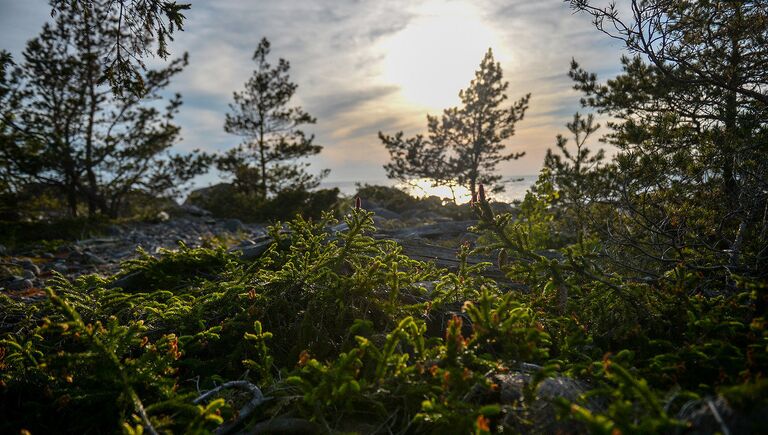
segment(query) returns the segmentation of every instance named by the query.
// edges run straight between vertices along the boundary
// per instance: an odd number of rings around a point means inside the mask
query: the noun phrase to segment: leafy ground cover
[[[768,362],[764,283],[742,280],[730,291],[707,297],[691,291],[699,278],[681,269],[667,280],[648,282],[622,280],[599,270],[582,243],[545,256],[533,240],[548,225],[534,199],[528,198],[517,218],[495,213],[483,199],[473,208],[481,221],[475,229],[481,236],[476,250],[498,252],[499,265],[509,277],[527,285],[528,291],[505,291],[482,272],[489,264],[468,265],[469,244],[459,250],[460,267],[451,271],[408,258],[395,241],[374,239],[373,213],[358,209],[345,216],[343,226],[328,214],[312,222],[301,218],[269,228],[273,243],[261,258],[246,261],[222,248],[186,248],[127,261],[115,276],[86,275],[72,282],[61,277],[46,289],[47,298],[31,304],[0,294],[0,412],[2,433],[116,433],[452,433],[551,432],[637,433],[687,431],[757,430],[749,425],[767,409],[765,372]],[[140,276],[140,285],[118,286],[128,276]]]

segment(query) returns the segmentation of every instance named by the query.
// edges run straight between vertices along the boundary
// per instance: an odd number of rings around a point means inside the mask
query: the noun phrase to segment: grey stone
[[[227,231],[234,233],[245,230],[245,227],[242,222],[238,219],[225,219],[222,223],[222,227]]]
[[[109,236],[116,237],[120,237],[123,233],[123,231],[121,227],[113,224],[107,227],[106,232]]]
[[[89,264],[100,265],[104,264],[107,262],[106,261],[97,255],[94,254],[89,252],[87,252],[83,255],[85,259]]]
[[[328,228],[331,233],[335,233],[347,231],[349,230],[349,226],[346,222],[342,222],[338,224],[329,228]]]
[[[702,434],[723,433],[727,431],[733,434],[740,434],[763,433],[765,429],[765,417],[768,413],[768,408],[765,404],[751,403],[741,408],[735,407],[724,396],[711,396],[697,400],[693,400],[685,404],[678,413],[677,418],[689,422],[689,428],[685,433],[690,434]]]
[[[375,207],[370,209],[375,215],[385,219],[401,219],[401,215],[395,212],[382,207]]]
[[[104,286],[109,289],[116,288],[122,288],[123,290],[130,291],[136,290],[145,280],[142,271],[136,271],[125,275]]]
[[[249,246],[233,248],[231,251],[234,252],[238,251],[241,252],[240,257],[244,260],[252,260],[258,258],[266,252],[271,244],[273,240],[269,239],[254,244]]]
[[[589,389],[587,385],[575,379],[563,376],[557,376],[543,379],[536,387],[531,402],[527,405],[528,413],[527,419],[532,427],[520,426],[519,420],[515,418],[505,418],[502,425],[523,433],[589,433],[583,425],[572,422],[562,422],[557,419],[557,409],[553,403],[555,399],[561,398],[571,401],[575,401]],[[525,401],[525,390],[533,378],[532,373],[541,368],[532,364],[523,364],[517,370],[508,373],[491,375],[491,379],[498,387],[498,402],[503,403],[513,404]],[[588,409],[594,412],[601,408],[601,404],[594,400],[590,400],[585,404]]]
[[[68,266],[65,263],[61,262],[55,262],[57,263],[53,263],[50,267],[50,270],[63,274],[66,274],[69,270]]]
[[[180,207],[181,211],[189,215],[199,217],[206,217],[211,215],[212,213],[197,206],[189,204],[185,204]]]
[[[28,259],[23,259],[20,263],[23,269],[32,271],[35,275],[39,275],[40,274],[40,270],[38,266],[35,263]]]
[[[16,291],[29,289],[33,287],[33,282],[29,279],[22,278],[18,278],[6,285],[7,289],[12,291]]]
[[[468,228],[477,224],[476,220],[470,220],[466,221],[459,221],[443,222],[400,229],[388,233],[393,238],[400,239],[423,238],[432,238],[459,237],[469,233]]]
[[[23,272],[23,278],[28,279],[33,279],[37,276],[36,275],[32,270],[26,269]]]

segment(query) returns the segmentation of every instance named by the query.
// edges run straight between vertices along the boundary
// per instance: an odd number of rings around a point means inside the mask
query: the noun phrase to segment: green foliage
[[[584,407],[574,403],[568,406],[567,401],[562,402],[569,407],[570,415],[577,421],[585,422],[591,433],[607,434],[620,433],[636,434],[668,432],[685,428],[685,423],[669,417],[663,406],[663,402],[649,386],[646,380],[639,378],[613,358],[606,357],[602,363],[595,363],[596,369],[595,378],[600,382],[598,386],[585,395],[585,399],[599,397],[610,403],[604,411],[597,413],[592,412]],[[617,355],[616,359],[632,353],[624,351]]]
[[[39,36],[28,42],[21,62],[17,64],[7,55],[2,56],[1,92],[0,177],[12,193],[21,192],[30,185],[42,185],[56,191],[72,217],[79,214],[79,204],[86,204],[88,216],[102,214],[115,218],[123,208],[127,196],[138,191],[153,196],[173,197],[184,184],[205,171],[211,160],[207,155],[195,152],[186,154],[173,153],[169,150],[179,138],[180,128],[173,122],[182,103],[180,94],[172,95],[162,102],[171,79],[183,70],[189,61],[186,54],[157,70],[149,70],[129,80],[142,82],[140,95],[123,98],[114,92],[118,82],[125,83],[129,78],[116,78],[111,88],[102,81],[104,59],[113,56],[111,50],[128,39],[142,37],[131,46],[131,52],[143,55],[142,42],[148,44],[147,35],[156,32],[161,36],[167,34],[164,21],[156,16],[159,2],[140,2],[156,12],[129,7],[127,13],[144,17],[153,16],[142,34],[127,36],[123,18],[115,6],[126,2],[55,2],[56,15],[53,23],[46,23]],[[164,5],[169,20],[181,22],[180,5]]]
[[[51,0],[52,16],[73,10],[94,13],[105,13],[109,16],[121,16],[120,20],[112,21],[110,31],[121,35],[110,49],[110,56],[103,59],[101,81],[108,81],[114,93],[123,96],[141,96],[146,89],[141,72],[145,67],[143,58],[153,54],[152,45],[157,44],[155,54],[164,59],[169,56],[168,41],[173,41],[173,32],[183,30],[184,16],[181,11],[190,9],[190,4],[178,4],[172,1],[158,0],[141,1],[137,0],[102,1],[84,0]]]
[[[682,424],[673,417],[684,401],[721,391],[735,404],[748,409],[749,397],[759,396],[768,356],[765,318],[757,315],[753,301],[762,287],[744,280],[742,285],[750,290],[731,298],[689,298],[673,288],[658,289],[676,297],[660,297],[642,285],[621,285],[622,297],[605,283],[592,282],[576,270],[578,251],[553,263],[512,244],[531,259],[528,266],[553,279],[552,267],[560,271],[571,298],[564,312],[540,295],[500,291],[496,282],[481,275],[488,264],[468,265],[469,247],[463,245],[458,254],[459,266],[453,273],[407,258],[395,242],[373,238],[372,212],[353,210],[340,225],[329,213],[312,222],[300,218],[268,229],[274,241],[262,258],[246,263],[219,247],[179,249],[128,261],[116,277],[83,276],[71,283],[60,277],[52,283],[47,300],[26,303],[2,295],[0,305],[5,314],[0,345],[0,404],[9,416],[37,416],[33,419],[12,418],[2,422],[2,431],[49,431],[63,423],[79,431],[135,431],[208,432],[221,425],[248,428],[285,418],[322,431],[374,432],[391,431],[487,433],[501,429],[537,430],[531,416],[541,411],[536,385],[555,375],[587,380],[593,388],[572,403],[561,403],[562,417],[581,422],[596,431],[638,432],[672,430]],[[530,362],[542,364],[514,402],[503,401],[493,377]],[[202,403],[194,403],[200,392],[237,378],[261,387],[265,397],[248,408],[249,398],[221,391]],[[623,299],[627,294],[644,309],[637,309]],[[610,285],[620,286],[616,278],[604,277]],[[680,285],[688,286],[693,278],[680,278]],[[483,201],[478,207],[486,214],[490,207]],[[689,316],[673,316],[681,309]],[[427,291],[424,282],[436,283]]]
[[[156,257],[139,248],[137,258],[128,260],[124,264],[121,273],[116,276],[119,284],[125,283],[126,289],[146,291],[153,290],[173,290],[185,288],[197,281],[215,279],[216,275],[226,272],[228,266],[232,265],[236,258],[235,254],[228,253],[223,246],[212,248],[189,248],[180,243],[178,250],[161,250],[161,256]],[[120,278],[130,278],[127,280],[120,280]]]
[[[507,85],[489,51],[469,88],[461,93],[463,106],[429,118],[430,137],[381,136],[395,158],[387,170],[396,177],[425,177],[471,186],[478,244],[460,246],[454,271],[410,259],[396,242],[374,236],[373,213],[356,207],[339,219],[321,211],[337,199],[338,191],[306,192],[318,180],[290,161],[320,151],[296,126],[315,121],[299,108],[285,108],[297,86],[288,81],[288,62],[268,65],[269,43],[264,39],[254,55],[258,68],[227,119],[227,131],[254,139],[219,162],[235,174],[237,189],[213,192],[204,208],[241,208],[252,218],[301,216],[269,227],[270,246],[260,258],[246,261],[218,246],[161,251],[157,257],[143,252],[112,277],[85,275],[69,281],[60,275],[49,281],[45,299],[28,300],[11,293],[0,295],[0,432],[154,433],[269,432],[279,423],[290,430],[335,433],[438,433],[553,432],[555,408],[569,429],[611,434],[706,430],[686,410],[703,403],[717,417],[711,396],[735,411],[717,424],[723,429],[740,416],[762,417],[767,406],[768,327],[765,273],[765,97],[755,86],[765,74],[744,58],[763,58],[764,19],[751,2],[638,2],[646,8],[628,28],[613,13],[576,0],[573,7],[591,13],[599,26],[611,21],[631,48],[649,58],[624,58],[622,75],[603,84],[574,63],[570,74],[585,97],[582,103],[614,118],[607,140],[620,151],[610,164],[584,147],[598,126],[578,115],[567,126],[574,137],[575,150],[560,136],[557,153],[549,151],[542,176],[513,213],[499,213],[487,200],[482,182],[496,183],[495,164],[517,157],[502,150],[527,107],[528,96],[501,110]],[[56,185],[74,213],[83,199],[92,211],[109,195],[92,177],[95,166],[79,166],[50,153],[45,141],[63,140],[60,121],[80,122],[79,132],[98,125],[80,118],[85,101],[100,103],[107,99],[141,129],[80,138],[86,151],[94,138],[110,142],[103,160],[122,142],[127,159],[151,159],[170,144],[179,132],[170,122],[180,101],[172,99],[165,115],[110,96],[96,79],[102,68],[97,56],[84,63],[74,53],[99,54],[114,42],[112,13],[79,2],[53,3],[63,14],[28,47],[24,70],[15,68],[8,54],[0,54],[0,100],[4,109],[0,135],[5,165],[0,173],[0,192],[20,193],[25,169],[42,178],[61,169],[65,175]],[[148,9],[125,9],[159,35],[160,55],[165,52],[166,22],[181,25],[186,5],[111,1],[109,8],[145,5]],[[158,164],[146,181],[161,190],[198,172],[201,164],[180,156]],[[394,189],[364,186],[359,194],[396,211],[437,206],[432,199],[416,200]],[[636,45],[648,19],[671,43],[668,62],[653,57],[656,44]],[[144,92],[160,91],[185,60],[159,72],[147,72]],[[506,281],[483,276],[490,263],[469,263],[473,253],[495,254]],[[36,94],[47,90],[62,96],[63,112],[52,111]],[[73,23],[97,25],[105,40],[80,33],[68,34]],[[45,226],[12,227],[12,240],[24,240],[26,231],[46,232]],[[36,137],[13,132],[17,122],[41,130]],[[64,78],[89,77],[88,86],[72,87]],[[118,190],[118,203],[134,192],[129,184]],[[118,71],[107,77],[114,85],[126,78]],[[288,179],[304,188],[284,189]],[[144,177],[139,165],[125,170]],[[261,112],[264,101],[276,104]]]
[[[298,86],[290,80],[288,73],[291,64],[282,57],[274,67],[266,60],[272,48],[270,42],[264,37],[254,52],[253,59],[258,66],[242,92],[236,92],[224,125],[225,132],[246,138],[243,144],[230,150],[217,161],[218,168],[234,176],[233,184],[239,192],[255,195],[263,201],[271,195],[287,190],[303,191],[317,187],[321,179],[328,175],[328,170],[322,170],[318,176],[306,171],[309,164],[298,160],[318,154],[323,147],[313,143],[314,135],[307,136],[299,127],[305,124],[313,124],[317,121],[301,108],[288,106]]]
[[[105,231],[109,223],[107,219],[98,218],[64,218],[52,222],[44,221],[22,222],[6,222],[0,221],[0,225],[3,229],[0,239],[0,243],[12,249],[16,249],[42,243],[45,247],[52,248],[61,242],[82,239],[101,234]]]
[[[396,187],[364,184],[359,186],[355,195],[363,200],[363,205],[369,204],[377,206],[400,213],[417,210],[420,212],[434,212],[444,216],[452,218],[456,220],[465,220],[470,219],[472,215],[471,211],[467,205],[458,205],[435,196],[420,198],[415,197],[404,191]]]
[[[528,107],[530,93],[504,108],[509,83],[503,80],[503,74],[500,63],[496,62],[490,48],[483,58],[470,85],[459,93],[462,106],[445,109],[441,117],[428,115],[427,120],[428,133],[426,137],[420,134],[411,138],[405,138],[402,131],[390,136],[379,132],[379,137],[390,154],[392,161],[384,166],[389,178],[407,182],[414,179],[429,179],[436,185],[465,186],[474,196],[480,183],[493,184],[493,191],[503,191],[503,185],[497,184],[502,177],[494,172],[499,163],[520,158],[525,153],[507,153],[504,141],[514,135],[516,123],[522,120]]]

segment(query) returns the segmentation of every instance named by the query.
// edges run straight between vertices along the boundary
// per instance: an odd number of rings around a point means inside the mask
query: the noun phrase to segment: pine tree
[[[230,112],[226,116],[224,128],[226,132],[245,138],[245,142],[224,155],[218,162],[219,169],[233,174],[235,186],[243,192],[257,195],[262,199],[286,189],[309,189],[317,186],[329,170],[325,170],[316,176],[305,171],[310,163],[296,161],[319,153],[323,147],[313,143],[314,135],[307,136],[299,127],[305,124],[313,124],[317,121],[300,107],[287,107],[298,86],[289,80],[290,63],[281,57],[275,67],[266,61],[270,51],[270,42],[263,37],[253,55],[257,67],[252,76],[246,83],[243,91],[234,93],[234,103],[230,104]]]
[[[12,178],[17,186],[34,182],[58,188],[65,197],[71,214],[76,216],[80,201],[85,200],[89,215],[102,214],[116,217],[128,195],[136,191],[141,191],[153,196],[170,196],[178,192],[178,186],[206,170],[209,159],[201,154],[171,154],[167,151],[177,140],[180,128],[172,122],[181,102],[179,94],[170,99],[162,111],[156,106],[161,100],[160,94],[187,63],[186,56],[170,63],[165,69],[147,72],[143,78],[144,98],[118,96],[113,93],[111,87],[101,83],[102,69],[101,60],[120,36],[111,32],[115,18],[108,9],[72,9],[58,14],[54,24],[46,24],[38,37],[29,42],[21,65],[15,65],[7,57],[0,87],[8,90],[3,106],[3,141],[0,153],[2,178]]]
[[[566,127],[572,136],[572,148],[567,138],[562,135],[558,134],[556,140],[556,151],[548,148],[544,162],[544,171],[548,175],[547,180],[557,192],[556,204],[563,208],[563,219],[571,230],[575,230],[578,239],[582,241],[589,219],[590,208],[597,201],[603,201],[608,189],[607,182],[612,166],[604,164],[605,152],[601,149],[594,153],[587,145],[588,140],[601,126],[594,122],[594,115],[590,114],[585,117],[576,112],[571,122],[566,123]]]
[[[142,71],[146,70],[143,58],[155,54],[166,60],[169,54],[167,43],[173,40],[173,35],[176,30],[182,31],[185,17],[181,12],[190,8],[191,4],[178,4],[174,1],[160,0],[51,0],[52,16],[61,13],[88,13],[97,9],[119,19],[109,21],[108,31],[122,36],[115,39],[101,60],[101,81],[108,81],[114,93],[121,96],[126,89],[133,96],[141,96],[145,91]],[[153,51],[150,47],[154,44],[158,47]]]
[[[466,187],[475,195],[479,184],[493,186],[494,191],[503,191],[503,186],[496,184],[503,178],[494,172],[500,162],[521,158],[525,153],[505,153],[505,141],[515,134],[515,124],[522,119],[528,107],[530,93],[507,107],[503,106],[508,97],[505,93],[509,85],[503,78],[502,70],[489,48],[468,88],[459,92],[462,106],[444,110],[442,117],[427,116],[428,137],[419,135],[413,138],[404,138],[402,132],[390,136],[379,132],[379,137],[390,153],[392,161],[384,166],[388,177],[404,181],[420,178],[429,178],[436,184],[458,184]]]
[[[617,264],[625,264],[646,276],[656,276],[655,270],[681,264],[697,271],[735,271],[759,273],[768,258],[768,227],[764,218],[768,196],[765,189],[768,172],[765,156],[768,151],[768,108],[765,87],[768,58],[768,15],[764,1],[727,2],[711,1],[656,2],[632,0],[629,17],[621,16],[615,8],[598,8],[585,1],[571,1],[574,8],[591,14],[599,29],[624,42],[634,56],[622,58],[623,74],[604,83],[573,62],[571,72],[576,88],[584,93],[583,104],[613,118],[607,140],[618,148],[616,187],[614,193],[615,209],[620,211],[605,229],[605,236],[616,248]]]

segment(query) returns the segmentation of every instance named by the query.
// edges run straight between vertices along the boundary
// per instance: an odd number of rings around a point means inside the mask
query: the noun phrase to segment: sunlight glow
[[[453,192],[450,186],[442,185],[432,187],[432,179],[420,178],[399,186],[398,187],[404,190],[413,196],[420,198],[435,196],[445,199],[452,202],[455,194],[457,204],[467,203],[471,198],[471,193],[466,187],[460,186],[453,186]]]
[[[430,1],[416,9],[417,17],[412,20],[409,25],[385,42],[383,48],[386,55],[383,74],[386,81],[400,86],[403,97],[411,104],[417,104],[433,110],[440,110],[459,104],[458,91],[468,86],[487,48],[498,48],[498,38],[489,25],[483,22],[480,12],[468,1],[456,1],[447,3],[443,1]],[[494,54],[498,57],[495,49]]]

